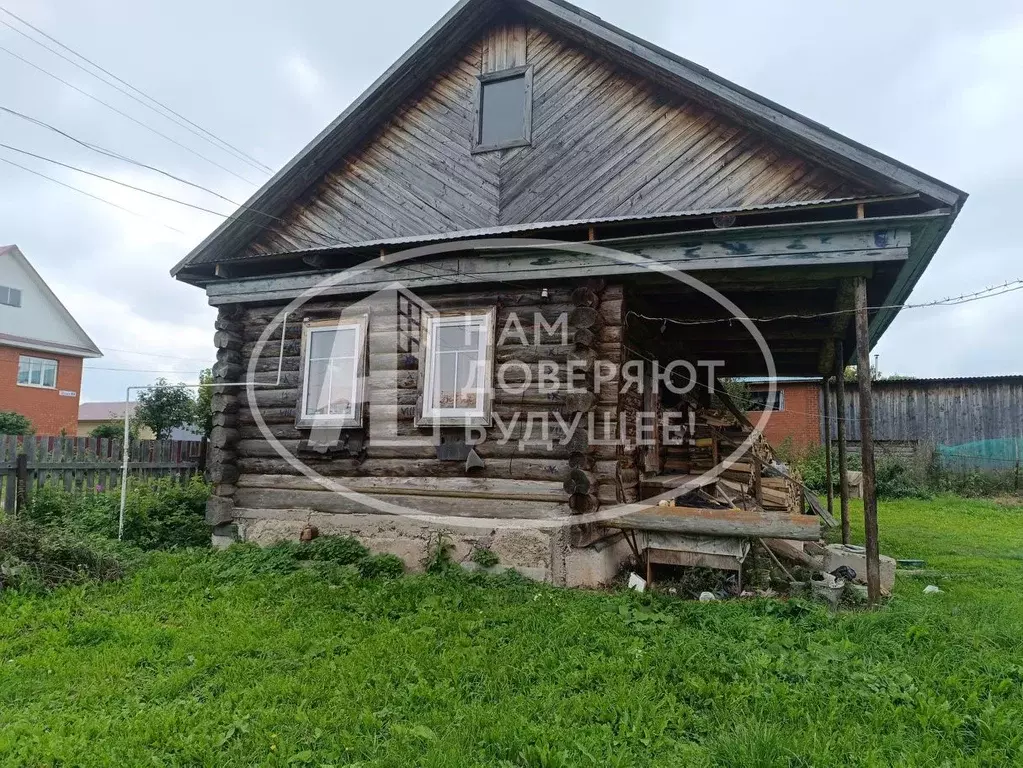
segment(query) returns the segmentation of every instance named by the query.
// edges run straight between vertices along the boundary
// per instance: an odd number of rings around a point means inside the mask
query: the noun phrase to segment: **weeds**
[[[499,556],[487,547],[476,547],[472,550],[471,559],[475,564],[484,569],[496,566],[499,562]]]
[[[1023,761],[1023,592],[1021,507],[940,497],[929,500],[881,501],[881,551],[896,557],[926,559],[929,573],[897,577],[894,599],[881,610],[833,614],[810,602],[751,599],[701,604],[660,595],[563,590],[505,575],[494,577],[447,567],[440,574],[366,579],[351,561],[360,548],[325,536],[319,544],[148,553],[145,565],[115,584],[67,587],[45,597],[10,593],[0,599],[0,765],[206,765],[649,766],[1014,765]],[[300,557],[317,549],[336,553],[320,560]],[[922,595],[928,583],[941,585],[943,595]],[[854,535],[863,513],[853,501]]]
[[[184,484],[169,478],[130,482],[126,499],[124,541],[146,550],[210,546],[211,529],[205,520],[205,509],[210,487],[196,475]],[[72,492],[52,484],[44,486],[33,493],[30,506],[25,515],[26,520],[51,528],[63,528],[80,534],[117,539],[120,508],[120,490],[98,488],[86,491]]]

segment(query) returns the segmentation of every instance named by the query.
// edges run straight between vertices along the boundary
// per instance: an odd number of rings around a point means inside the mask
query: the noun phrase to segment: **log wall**
[[[540,518],[593,511],[623,499],[619,448],[590,442],[590,420],[617,435],[618,400],[616,367],[599,395],[594,390],[594,369],[599,359],[607,366],[618,366],[622,352],[623,287],[592,280],[584,285],[550,285],[544,298],[540,288],[503,287],[423,296],[433,311],[496,308],[494,374],[505,365],[503,380],[514,392],[495,384],[494,421],[474,447],[485,466],[467,471],[465,461],[441,461],[430,429],[414,424],[420,403],[421,317],[405,295],[392,290],[358,302],[331,299],[308,303],[287,319],[282,348],[280,322],[259,347],[260,338],[284,305],[250,305],[222,311],[217,323],[217,383],[242,380],[251,365],[258,385],[276,382],[280,363],[280,385],[215,391],[216,428],[211,456],[216,495],[210,503],[210,521],[217,525],[233,520],[296,519],[295,509],[333,515],[366,513],[366,508],[334,493],[301,473],[267,439],[264,428],[286,451],[326,478],[341,478],[346,487],[425,512],[465,517]],[[362,430],[300,430],[295,424],[301,389],[302,319],[319,320],[369,312],[367,401]],[[560,365],[553,391],[542,391],[537,380],[544,360]],[[576,359],[576,392],[569,391],[567,363]],[[527,369],[533,384],[523,388]],[[266,427],[258,426],[255,405]],[[559,321],[567,324],[567,338],[562,333]],[[546,439],[541,425],[547,419]]]

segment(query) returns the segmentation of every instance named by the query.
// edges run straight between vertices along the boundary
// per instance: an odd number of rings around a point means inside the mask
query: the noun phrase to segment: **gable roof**
[[[672,91],[682,92],[729,118],[772,136],[809,158],[867,184],[878,184],[894,192],[916,193],[942,207],[956,209],[965,201],[966,193],[858,143],[719,76],[702,67],[624,31],[563,0],[461,0],[337,118],[260,189],[232,218],[227,220],[170,271],[176,277],[190,265],[211,263],[246,246],[265,225],[268,217],[276,217],[363,140],[433,75],[437,68],[453,56],[501,12],[518,11],[575,42]]]
[[[34,338],[27,336],[0,333],[0,343],[6,342],[13,346],[37,349],[86,358],[94,358],[104,356],[100,350],[42,278],[17,246],[17,245],[0,246],[0,257],[9,256],[16,261],[29,276],[50,306],[64,322],[75,338],[75,344],[71,345],[51,340]]]

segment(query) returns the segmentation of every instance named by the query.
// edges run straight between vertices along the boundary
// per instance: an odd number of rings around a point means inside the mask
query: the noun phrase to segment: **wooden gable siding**
[[[416,101],[407,105],[358,151],[347,157],[282,216],[287,224],[276,224],[249,247],[248,254],[278,253],[315,246],[524,223],[811,200],[867,193],[862,186],[792,153],[768,139],[677,95],[669,94],[535,25],[513,23],[497,25],[434,79]],[[520,64],[533,65],[533,145],[504,151],[471,154],[475,75]]]

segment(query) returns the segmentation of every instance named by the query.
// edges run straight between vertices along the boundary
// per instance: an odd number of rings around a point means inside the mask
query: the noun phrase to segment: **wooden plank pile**
[[[772,465],[776,459],[773,449],[760,432],[741,422],[728,411],[696,408],[695,413],[695,430],[692,438],[681,445],[665,445],[665,457],[662,471],[666,473],[682,472],[697,475],[707,472],[727,460],[728,465],[720,476],[720,487],[742,506],[745,501],[746,508],[758,507],[767,512],[781,512],[792,515],[803,513],[802,488],[790,469],[787,474]],[[734,459],[730,455],[750,439],[748,443]]]

